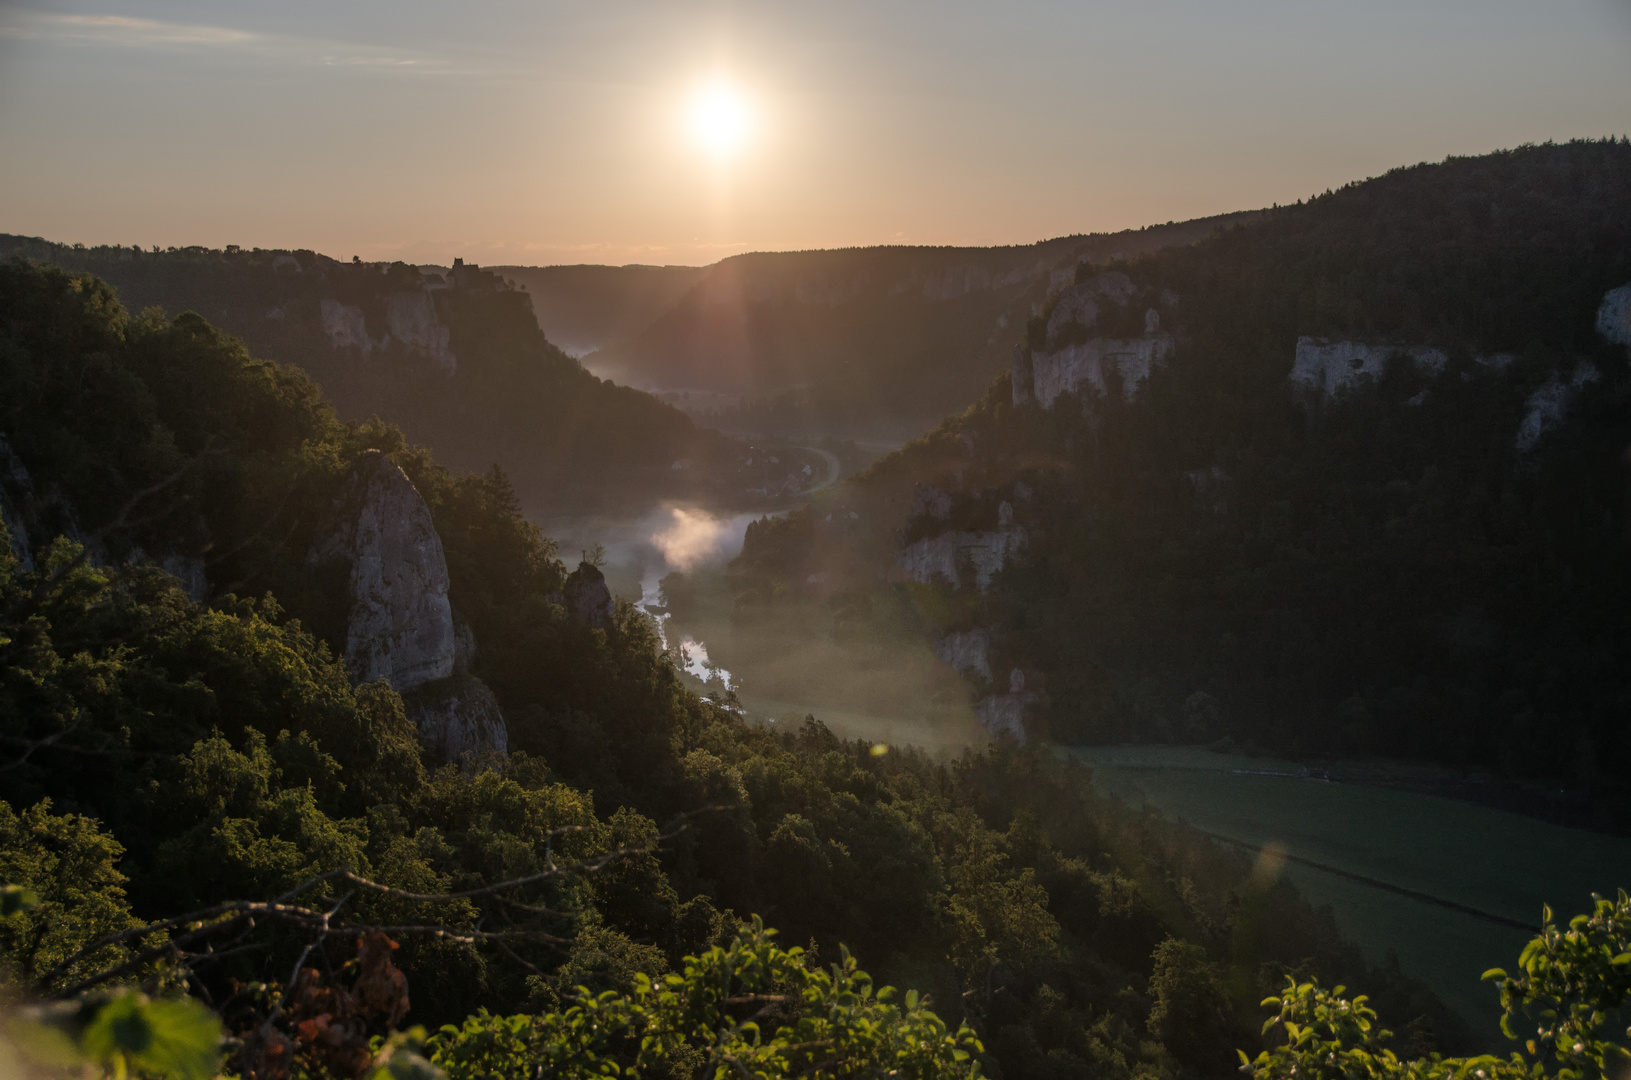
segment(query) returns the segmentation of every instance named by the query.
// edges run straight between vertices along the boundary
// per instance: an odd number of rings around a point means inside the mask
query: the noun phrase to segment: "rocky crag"
[[[378,450],[360,455],[333,504],[331,530],[312,550],[307,562],[315,571],[333,567],[345,581],[346,627],[344,657],[354,683],[385,679],[401,696],[425,743],[445,761],[508,751],[508,733],[498,702],[489,688],[468,670],[475,646],[467,627],[457,624],[449,598],[449,577],[442,545],[424,499],[399,467]]]

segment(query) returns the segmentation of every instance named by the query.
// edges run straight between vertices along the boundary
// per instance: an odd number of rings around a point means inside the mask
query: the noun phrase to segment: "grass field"
[[[1249,845],[1283,844],[1292,859],[1285,872],[1312,903],[1331,905],[1339,926],[1377,963],[1394,953],[1402,969],[1427,983],[1495,1049],[1507,1045],[1498,1033],[1495,991],[1478,979],[1486,968],[1512,965],[1529,932],[1382,887],[1423,894],[1530,927],[1539,925],[1543,903],[1565,916],[1587,909],[1592,895],[1631,885],[1631,841],[1558,826],[1499,810],[1409,791],[1300,776],[1296,763],[1211,753],[1198,749],[1157,746],[1085,748],[1072,751],[1094,767],[1097,787],[1219,836]]]

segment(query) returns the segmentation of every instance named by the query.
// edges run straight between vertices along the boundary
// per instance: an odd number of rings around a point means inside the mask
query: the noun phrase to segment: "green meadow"
[[[1631,883],[1631,841],[1556,825],[1501,810],[1412,791],[1303,776],[1297,763],[1163,746],[1082,748],[1072,752],[1093,765],[1098,788],[1226,839],[1248,845],[1281,844],[1290,858],[1284,871],[1312,903],[1330,906],[1339,926],[1376,963],[1393,956],[1404,971],[1423,980],[1498,1049],[1496,993],[1478,978],[1489,967],[1511,965],[1531,932],[1495,920],[1538,926],[1543,903],[1562,915],[1588,909],[1592,892],[1608,894]]]

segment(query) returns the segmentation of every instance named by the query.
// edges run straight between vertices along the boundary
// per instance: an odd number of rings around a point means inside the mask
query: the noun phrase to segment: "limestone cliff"
[[[503,753],[507,750],[507,729],[498,701],[489,687],[478,678],[465,674],[459,674],[424,686],[404,696],[408,716],[415,722],[422,740],[436,757],[451,762]]]
[[[943,633],[935,638],[932,648],[935,655],[952,666],[961,675],[989,680],[992,676],[990,661],[990,633],[982,627],[969,630]]]
[[[355,682],[385,678],[399,693],[453,674],[454,626],[448,595],[449,582],[442,545],[425,502],[400,468],[377,450],[361,454],[334,504],[335,531],[310,554],[313,566],[339,560],[349,565],[347,634],[344,655]]]
[[[1521,454],[1534,450],[1544,435],[1561,424],[1578,394],[1586,386],[1600,380],[1600,373],[1593,363],[1579,362],[1567,380],[1554,372],[1542,385],[1532,392],[1526,402],[1524,415],[1515,438],[1515,447]]]
[[[899,546],[895,555],[896,570],[903,578],[925,584],[943,583],[959,589],[970,585],[983,591],[1012,556],[1024,550],[1030,539],[1024,526],[1016,523],[1013,504],[1005,499],[997,506],[996,529],[947,528]],[[926,517],[935,522],[949,517],[950,495],[938,488],[928,487],[920,492]],[[914,498],[914,509],[918,509],[918,497]]]
[[[320,316],[323,329],[335,349],[358,349],[364,356],[396,346],[412,357],[427,361],[442,374],[452,376],[457,372],[457,358],[449,346],[451,331],[439,318],[434,299],[430,291],[395,292],[386,300],[385,330],[377,340],[370,335],[365,314],[361,307],[332,298],[320,300]],[[280,308],[268,313],[268,317],[282,319],[286,314]]]
[[[1599,333],[1609,341],[1631,347],[1631,282],[1607,293],[1600,305],[1596,319],[1596,327]]]
[[[994,736],[1008,736],[1023,743],[1026,737],[1025,718],[1028,709],[1042,701],[1041,695],[1028,688],[1025,674],[1019,667],[1010,671],[1008,694],[986,696],[977,703],[976,710],[981,724]]]
[[[1114,380],[1124,400],[1132,401],[1153,370],[1167,360],[1176,345],[1172,335],[1161,331],[1159,310],[1152,307],[1145,312],[1143,336],[1136,337],[1096,334],[1104,309],[1127,308],[1139,291],[1127,275],[1112,270],[1065,289],[1052,304],[1041,346],[1018,346],[1010,375],[1013,403],[1019,406],[1033,401],[1049,410],[1060,395],[1091,389],[1102,395],[1110,392]]]
[[[314,567],[340,565],[346,581],[346,633],[344,657],[354,683],[384,678],[401,695],[426,744],[446,759],[507,750],[507,732],[495,697],[478,678],[454,670],[475,651],[473,639],[457,632],[448,593],[449,579],[443,549],[426,504],[403,471],[378,450],[360,455],[333,505],[333,531],[311,551],[308,562]]]
[[[1363,377],[1380,378],[1389,358],[1396,354],[1407,356],[1423,373],[1435,375],[1443,371],[1448,358],[1442,350],[1426,346],[1375,345],[1354,341],[1330,342],[1305,336],[1297,339],[1294,363],[1289,377],[1294,386],[1300,390],[1330,398],[1345,388],[1353,386]]]
[[[610,623],[614,609],[613,599],[602,572],[595,565],[583,560],[574,572],[568,576],[563,591],[566,609],[575,619],[591,628],[604,628]]]

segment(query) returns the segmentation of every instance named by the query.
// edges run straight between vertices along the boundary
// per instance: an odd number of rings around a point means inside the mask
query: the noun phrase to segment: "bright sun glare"
[[[703,147],[715,155],[724,156],[738,149],[749,134],[752,118],[747,103],[739,92],[726,83],[713,83],[698,90],[693,96],[689,112],[690,129],[693,135]]]

